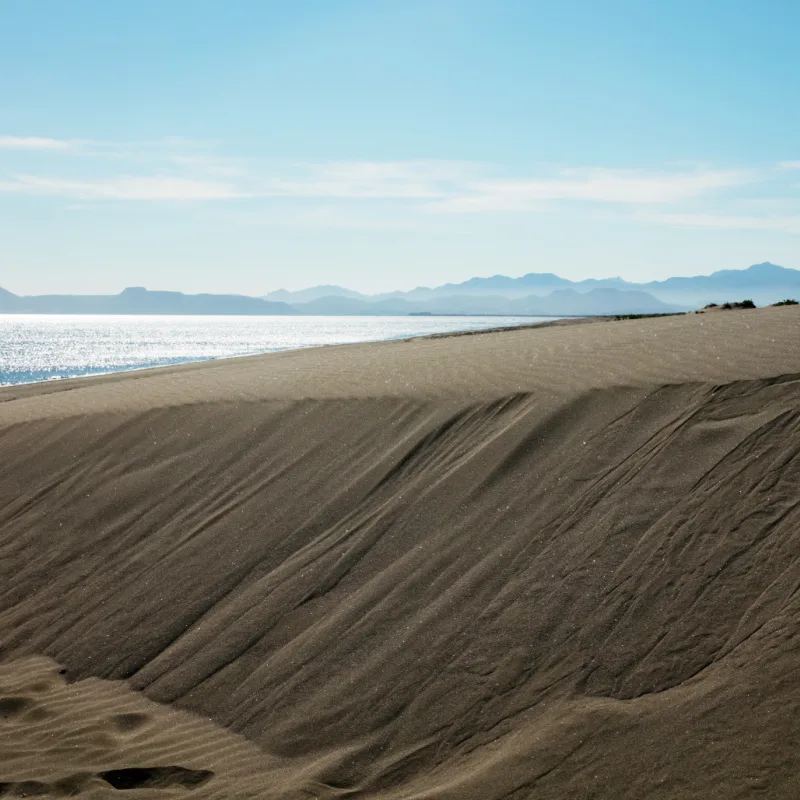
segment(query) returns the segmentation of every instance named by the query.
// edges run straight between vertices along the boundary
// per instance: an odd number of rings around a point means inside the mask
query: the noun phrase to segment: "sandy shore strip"
[[[136,797],[376,798],[387,800],[516,800],[531,798],[695,798],[799,795],[800,683],[800,313],[790,307],[518,329],[486,334],[328,347],[2,389],[0,397],[0,792],[13,797],[33,788],[50,796],[115,797],[122,790],[107,779],[137,782]]]

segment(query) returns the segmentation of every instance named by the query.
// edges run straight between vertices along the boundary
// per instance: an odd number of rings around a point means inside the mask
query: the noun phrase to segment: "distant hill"
[[[532,295],[521,298],[509,298],[497,295],[483,295],[465,294],[432,298],[425,301],[394,297],[372,300],[338,297],[322,297],[307,303],[295,303],[294,307],[299,313],[321,315],[386,315],[427,314],[439,315],[460,314],[526,315],[543,316],[596,315],[639,313],[667,313],[686,309],[663,303],[645,292],[604,288],[581,293],[571,289],[561,289],[544,296]]]
[[[544,296],[557,289],[571,289],[583,293],[596,289],[613,289],[646,292],[667,305],[693,308],[712,302],[720,302],[748,297],[760,305],[770,304],[785,297],[800,294],[800,270],[789,269],[766,262],[741,270],[723,270],[705,276],[677,277],[644,283],[630,282],[618,277],[571,281],[550,273],[530,273],[518,278],[496,275],[486,278],[472,278],[461,283],[450,283],[435,287],[419,287],[406,292],[393,292],[362,298],[369,300],[403,299],[416,302],[430,302],[444,298],[472,296],[483,297],[505,297],[509,299],[522,299],[535,295]]]
[[[266,294],[263,299],[273,301],[292,303],[305,303],[328,297],[360,298],[367,299],[367,296],[359,292],[347,289],[343,287],[335,285],[320,285],[297,291],[290,291],[282,289]]]
[[[707,276],[683,277],[674,277],[661,281],[642,284],[642,288],[667,302],[688,303],[703,305],[709,302],[721,302],[745,298],[753,299],[759,305],[770,304],[786,297],[800,294],[800,271],[779,266],[767,261],[750,267],[744,270],[724,270],[715,272]]]
[[[573,289],[563,289],[555,291],[543,298],[537,297],[530,297],[523,301],[513,301],[521,313],[560,315],[594,315],[667,313],[686,309],[664,303],[646,292],[621,290],[612,288],[596,288],[586,292],[579,292]]]
[[[425,308],[420,308],[421,304],[411,303],[401,298],[397,299],[371,301],[366,299],[338,296],[319,297],[306,303],[296,302],[292,305],[298,314],[311,315],[357,316],[364,315],[374,316],[379,315],[405,315]]]
[[[206,315],[287,315],[298,313],[286,303],[269,302],[262,299],[238,295],[221,295],[207,294],[189,295],[178,292],[150,291],[142,287],[131,287],[116,295],[60,295],[18,296],[0,288],[0,313],[67,314],[147,314]]]

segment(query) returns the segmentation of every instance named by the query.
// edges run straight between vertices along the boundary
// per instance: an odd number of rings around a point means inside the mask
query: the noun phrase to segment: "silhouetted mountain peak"
[[[323,298],[332,297],[339,297],[356,299],[365,297],[361,293],[347,288],[336,285],[318,285],[301,290],[291,291],[293,290],[280,289],[267,294],[262,299],[273,301],[288,302],[309,302]]]
[[[784,276],[787,274],[796,272],[798,271],[783,267],[767,261],[759,264],[753,265],[744,271],[753,275],[765,277]]]
[[[527,273],[518,279],[518,283],[527,287],[534,286],[542,286],[567,285],[571,283],[568,279],[563,278],[552,273]]]

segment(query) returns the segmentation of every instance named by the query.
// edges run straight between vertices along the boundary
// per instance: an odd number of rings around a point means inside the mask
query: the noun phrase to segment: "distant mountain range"
[[[410,291],[371,295],[365,295],[337,286],[312,287],[296,293],[283,290],[265,295],[266,300],[279,300],[292,304],[300,303],[315,304],[315,313],[338,313],[333,309],[345,306],[333,298],[345,298],[393,308],[396,301],[402,300],[408,303],[425,303],[438,310],[471,308],[485,307],[488,314],[490,307],[498,313],[520,313],[517,304],[506,305],[502,301],[525,301],[529,308],[554,307],[553,314],[567,312],[554,310],[568,300],[558,292],[568,290],[594,298],[605,308],[613,297],[625,305],[626,311],[616,310],[612,313],[636,313],[628,309],[641,302],[640,312],[655,311],[653,300],[672,310],[683,310],[726,300],[748,298],[760,305],[768,304],[800,293],[800,270],[789,269],[766,262],[741,270],[725,270],[702,276],[669,278],[665,280],[642,283],[629,282],[621,278],[591,279],[574,282],[551,273],[530,273],[518,278],[497,275],[486,278],[473,278],[458,284],[446,284],[436,287],[419,287]],[[593,306],[592,301],[579,301],[575,307]],[[480,298],[484,303],[471,305],[468,299]],[[609,295],[607,290],[612,290],[625,294]],[[320,310],[328,305],[332,309],[327,312]],[[638,293],[635,298],[626,295],[630,292]],[[604,290],[604,294],[594,294],[598,290]],[[590,313],[577,310],[573,313]]]
[[[154,314],[187,315],[221,314],[226,315],[293,315],[299,313],[290,305],[247,296],[206,294],[189,295],[178,292],[150,291],[141,287],[131,287],[116,295],[58,295],[18,296],[0,288],[0,313],[63,314]]]
[[[550,273],[532,273],[516,278],[499,275],[431,288],[420,287],[411,291],[369,295],[334,285],[317,286],[299,291],[278,290],[260,298],[239,295],[185,294],[178,292],[149,291],[141,287],[131,287],[116,295],[60,295],[18,296],[0,288],[0,313],[125,314],[327,315],[477,314],[554,316],[665,313],[695,309],[708,303],[752,299],[758,305],[769,304],[788,297],[800,298],[800,270],[789,269],[766,262],[741,270],[722,270],[706,276],[678,277],[646,283],[632,283],[619,278],[593,279],[574,282]]]
[[[383,297],[375,300],[345,296],[325,296],[306,302],[292,304],[301,313],[323,315],[367,315],[446,314],[473,315],[480,314],[503,315],[565,316],[572,315],[600,315],[630,313],[665,313],[685,309],[663,303],[645,292],[602,288],[582,293],[571,289],[558,290],[543,296],[532,295],[516,298],[508,298],[498,294],[460,294],[435,296],[428,300],[410,300],[405,297]]]

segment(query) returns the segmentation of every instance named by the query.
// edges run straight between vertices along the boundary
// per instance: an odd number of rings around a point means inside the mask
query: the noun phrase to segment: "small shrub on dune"
[[[797,300],[793,299],[788,299],[788,298],[781,301],[774,303],[773,306],[785,306],[796,305],[800,304]]]

